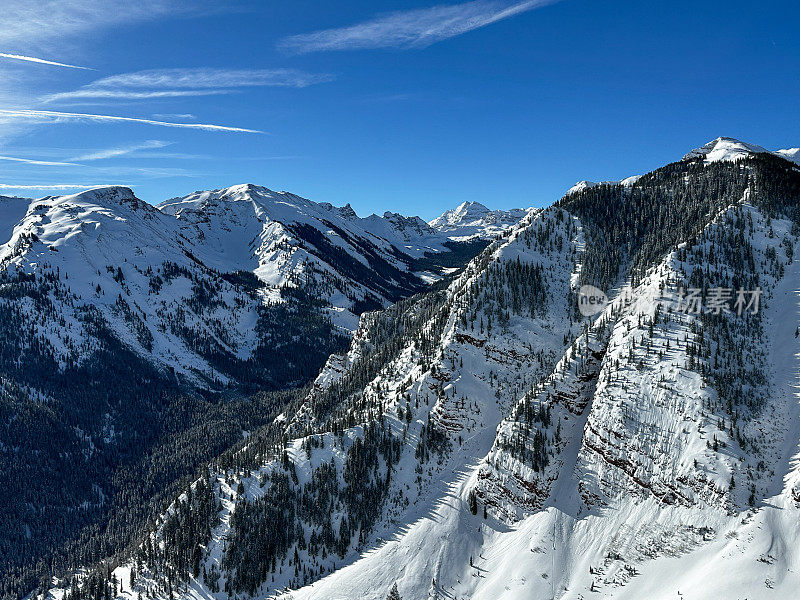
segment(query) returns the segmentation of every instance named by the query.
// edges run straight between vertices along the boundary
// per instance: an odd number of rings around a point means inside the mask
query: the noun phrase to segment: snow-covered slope
[[[503,210],[491,210],[479,202],[464,202],[456,208],[449,210],[427,224],[435,230],[456,239],[464,239],[472,237],[493,237],[503,232],[521,220],[530,210],[519,209]]]
[[[331,305],[337,323],[351,330],[355,325],[354,313],[360,313],[365,308],[375,309],[425,288],[424,282],[412,272],[414,259],[427,252],[444,252],[440,237],[422,234],[410,235],[408,227],[401,232],[394,224],[403,224],[403,220],[359,219],[349,206],[336,208],[328,204],[319,204],[286,192],[278,192],[247,184],[220,190],[197,192],[186,197],[170,200],[158,205],[161,211],[176,217],[184,237],[193,241],[214,268],[225,271],[245,270],[253,273],[268,286],[278,288],[289,283],[313,284]]]
[[[508,418],[501,423],[486,460],[462,463],[461,476],[442,490],[434,511],[407,526],[393,539],[353,564],[286,598],[381,598],[395,581],[406,597],[499,598],[586,598],[595,593],[614,598],[789,598],[795,593],[800,557],[792,549],[797,540],[800,497],[796,464],[800,439],[797,381],[800,374],[800,345],[794,333],[799,321],[798,263],[792,257],[798,228],[789,221],[766,217],[745,195],[739,204],[722,212],[694,239],[662,259],[638,285],[622,287],[616,299],[575,342],[547,379],[525,391]],[[704,279],[709,287],[756,280],[764,292],[762,314],[721,313],[717,319],[676,312],[673,304],[653,301],[682,286],[691,286]],[[478,511],[470,511],[473,492]]]
[[[382,309],[454,276],[490,242],[479,239],[461,243],[431,228],[420,219],[392,213],[360,219],[349,206],[339,208],[247,184],[226,189],[197,193],[154,207],[137,199],[130,189],[115,186],[37,200],[0,197],[0,488],[0,596],[27,594],[37,562],[62,551],[86,557],[78,542],[115,551],[139,536],[146,521],[174,492],[182,478],[296,402],[300,387],[312,381],[332,353],[344,351],[362,313]]]
[[[358,578],[376,594],[398,574],[386,566],[386,552],[393,553],[397,544],[390,542],[366,561],[358,553],[396,532],[397,523],[417,523],[431,534],[428,516],[441,509],[441,491],[462,481],[466,464],[475,466],[491,447],[495,428],[517,396],[551,368],[567,340],[580,330],[569,318],[568,294],[579,267],[577,261],[583,242],[581,228],[562,210],[553,208],[528,217],[479,256],[446,290],[429,299],[402,306],[385,323],[379,314],[366,315],[346,357],[332,357],[303,406],[285,427],[293,438],[282,458],[252,465],[244,471],[211,473],[215,494],[222,499],[223,513],[208,541],[201,568],[212,575],[196,585],[196,593],[214,595],[227,586],[262,595],[310,582],[342,565],[353,564],[317,585],[325,585],[322,597],[353,597],[337,590],[339,578],[358,570]],[[327,504],[332,495],[334,510],[321,516],[299,510],[285,527],[294,533],[287,549],[291,565],[278,549],[276,568],[265,577],[240,562],[251,543],[246,536],[258,529],[259,501],[272,502],[278,488],[295,498],[284,502],[292,505],[308,495],[308,502]],[[153,562],[133,589],[159,586],[164,575]],[[388,451],[380,450],[373,467],[368,455],[358,458],[378,440],[394,439]],[[378,412],[383,414],[378,425],[350,425]],[[356,496],[369,492],[369,505],[361,504]],[[328,531],[338,532],[335,542],[324,542]],[[385,326],[393,329],[403,327],[385,340]],[[427,589],[430,580],[421,576],[416,584]],[[287,471],[295,483],[283,488]],[[359,476],[363,459],[371,467]],[[440,545],[439,537],[430,537],[426,543]],[[322,488],[333,489],[320,497]]]
[[[727,137],[719,137],[698,148],[691,151],[684,156],[682,160],[688,160],[697,158],[701,158],[709,162],[725,160],[735,160],[749,155],[755,153],[760,153],[769,152],[764,148],[757,145],[745,143],[733,138]]]
[[[773,153],[785,159],[795,163],[800,164],[800,148],[795,148],[778,150]]]

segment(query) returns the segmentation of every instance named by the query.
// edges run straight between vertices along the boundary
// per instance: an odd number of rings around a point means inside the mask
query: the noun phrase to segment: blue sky
[[[34,196],[76,192],[68,186],[119,184],[131,185],[139,197],[154,202],[193,191],[250,182],[341,205],[349,201],[360,215],[391,210],[430,218],[468,199],[498,208],[550,204],[577,180],[614,180],[653,169],[722,134],[774,149],[800,146],[800,121],[797,116],[800,87],[800,6],[794,2],[678,2],[495,0],[443,3],[413,1],[193,2],[84,0],[49,2],[5,0],[0,49],[0,194]]]

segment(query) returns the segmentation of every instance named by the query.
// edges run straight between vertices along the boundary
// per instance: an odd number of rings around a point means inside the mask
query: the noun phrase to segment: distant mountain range
[[[525,212],[488,211],[475,204],[458,207],[470,216],[439,225],[451,212],[428,224],[418,218],[391,213],[359,218],[348,205],[341,208],[248,184],[175,198],[154,207],[137,199],[129,188],[100,188],[74,195],[35,199],[1,198],[4,242],[0,247],[0,267],[7,276],[30,272],[70,290],[63,298],[52,297],[54,320],[40,315],[32,334],[62,365],[70,361],[80,363],[97,346],[79,316],[89,306],[124,344],[148,359],[195,380],[210,375],[226,385],[230,376],[208,356],[217,353],[238,361],[249,360],[258,345],[258,306],[281,302],[287,286],[310,292],[334,325],[352,332],[363,310],[375,310],[425,289],[452,269],[442,267],[438,258],[450,266],[455,252],[462,264]]]

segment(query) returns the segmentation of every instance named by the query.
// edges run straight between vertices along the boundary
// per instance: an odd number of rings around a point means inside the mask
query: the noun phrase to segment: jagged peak
[[[356,213],[350,204],[351,203],[346,203],[344,206],[338,209],[339,214],[343,217],[349,219],[354,218],[358,218]]]
[[[454,209],[446,211],[440,216],[427,223],[430,227],[441,233],[456,234],[460,238],[469,238],[477,236],[486,237],[491,237],[498,234],[507,228],[515,224],[527,214],[529,209],[491,210],[479,202],[473,201],[464,201]]]
[[[445,211],[443,214],[429,222],[432,227],[437,228],[467,223],[483,219],[488,215],[494,215],[496,218],[523,212],[522,209],[513,209],[509,211],[497,210],[491,210],[487,207],[479,202],[475,201],[464,201],[455,208]]]
[[[485,210],[483,211],[490,210],[486,206],[479,202],[475,201],[464,201],[457,207],[456,211],[459,212],[466,210]]]
[[[464,201],[457,208],[450,212],[454,214],[465,218],[471,216],[477,216],[485,214],[491,211],[486,206],[476,201]]]

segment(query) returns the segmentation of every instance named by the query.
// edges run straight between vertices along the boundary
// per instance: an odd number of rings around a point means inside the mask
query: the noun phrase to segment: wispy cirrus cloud
[[[81,122],[116,123],[138,123],[164,127],[192,129],[210,131],[217,131],[251,133],[264,133],[261,131],[252,129],[211,124],[195,123],[181,123],[141,118],[96,114],[24,109],[0,109],[0,122],[51,123]]]
[[[87,99],[93,99],[112,100],[116,99],[131,100],[141,100],[165,98],[171,98],[205,96],[230,94],[233,90],[163,90],[159,91],[109,90],[101,89],[81,88],[76,90],[48,95],[42,98],[43,102],[48,103],[66,100]]]
[[[143,150],[164,148],[172,144],[172,142],[157,140],[149,140],[140,143],[99,150],[81,155],[71,160],[78,161],[93,161],[114,158],[131,154],[135,152]]]
[[[333,77],[329,74],[317,74],[294,69],[229,69],[207,68],[173,68],[171,69],[154,69],[114,75],[100,79],[91,83],[86,87],[105,88],[218,88],[264,86],[295,87],[304,87],[317,83],[330,81]]]
[[[195,114],[189,113],[156,113],[152,115],[152,118],[160,120],[167,119],[176,119],[193,120],[197,118]]]
[[[423,48],[433,44],[558,1],[554,0],[474,0],[462,4],[442,5],[387,14],[359,24],[286,37],[278,42],[278,47],[286,51],[300,54],[321,51],[391,48]]]
[[[11,190],[80,190],[114,186],[122,184],[76,184],[70,183],[48,184],[16,184],[0,183],[0,189]]]
[[[1,0],[0,50],[9,55],[47,60],[65,65],[79,66],[85,63],[75,57],[84,57],[90,52],[88,43],[97,40],[96,33],[122,24],[126,28],[139,23],[173,17],[184,17],[230,10],[227,2],[223,8],[211,0],[137,0],[133,2],[126,0]],[[20,69],[18,59],[2,59],[0,63],[0,105],[7,108],[19,108],[32,103],[41,95],[41,69]],[[7,119],[0,125],[0,146],[7,144],[8,140],[27,131],[28,127],[17,120],[11,121]],[[58,70],[69,71],[68,67]]]
[[[81,166],[73,162],[47,161],[7,156],[0,156],[0,161],[5,161],[36,165],[45,166]]]
[[[30,56],[6,53],[0,52],[0,58],[42,64],[51,66],[55,66],[73,69],[86,70],[95,70],[88,67],[81,66],[63,63]]]
[[[181,2],[166,0],[139,0],[132,2],[125,0],[44,0],[37,1],[24,0],[3,0],[3,25],[0,29],[0,47],[24,49],[63,47],[64,41],[90,32],[120,24],[129,25],[138,22],[157,19],[168,15],[195,14],[213,9],[213,3],[208,0],[188,0]]]
[[[320,83],[331,81],[334,77],[330,74],[318,73],[310,73],[295,69],[229,69],[207,68],[173,68],[171,69],[155,69],[119,74],[98,79],[76,90],[49,95],[42,99],[46,102],[91,98],[104,99],[147,99],[171,97],[218,95],[232,93],[235,88],[252,87],[284,87],[301,88]]]

